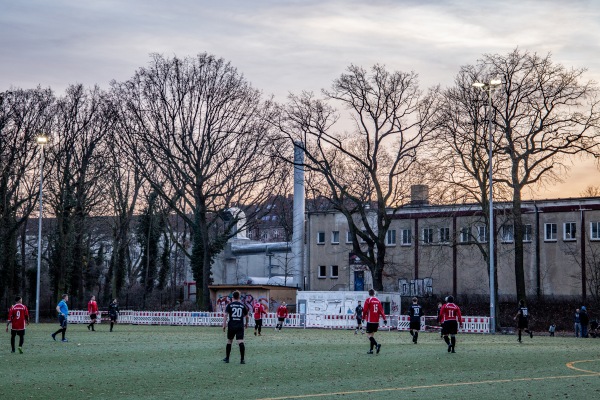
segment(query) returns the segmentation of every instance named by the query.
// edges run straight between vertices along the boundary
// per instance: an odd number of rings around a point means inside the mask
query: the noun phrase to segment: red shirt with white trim
[[[8,321],[10,321],[12,325],[12,330],[24,330],[26,322],[29,318],[28,308],[22,304],[18,303],[10,308],[8,317]]]
[[[440,323],[450,320],[456,320],[459,324],[462,323],[462,317],[460,309],[456,304],[452,303],[445,303],[440,310]]]
[[[365,300],[363,307],[363,320],[369,323],[379,323],[380,317],[386,320],[386,319],[381,302],[375,297],[370,297]]]

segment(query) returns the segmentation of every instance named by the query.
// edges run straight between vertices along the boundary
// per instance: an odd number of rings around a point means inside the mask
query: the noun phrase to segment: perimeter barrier
[[[183,311],[163,312],[135,311],[125,310],[119,313],[118,322],[127,324],[142,325],[206,326],[222,326],[224,316],[224,312],[187,312]],[[355,329],[357,325],[354,315],[334,314],[288,314],[284,326],[295,328],[346,329]],[[468,316],[463,318],[463,322],[458,332],[465,333],[489,333],[489,317],[476,317]],[[387,327],[380,322],[380,330],[392,330],[405,331],[409,330],[410,317],[406,315],[387,315]],[[79,310],[69,311],[68,323],[89,324],[91,321],[87,312]],[[439,330],[440,326],[428,325],[427,321],[436,320],[436,316],[423,316],[421,320],[421,331]],[[275,327],[278,321],[276,313],[268,313],[263,319],[263,327]],[[106,312],[99,312],[97,322],[101,323],[111,320]],[[254,318],[250,314],[249,326],[254,326]],[[363,320],[363,327],[367,326]]]

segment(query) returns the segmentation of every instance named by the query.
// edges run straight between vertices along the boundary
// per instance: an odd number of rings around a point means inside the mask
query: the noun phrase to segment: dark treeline
[[[103,305],[116,297],[128,308],[173,309],[183,298],[182,284],[189,271],[197,283],[198,301],[193,307],[208,309],[211,265],[240,222],[255,223],[267,207],[255,207],[289,195],[291,186],[293,143],[304,148],[309,197],[326,199],[327,206],[343,213],[349,225],[354,253],[371,269],[375,289],[381,290],[387,262],[385,240],[393,213],[407,202],[412,184],[430,184],[433,203],[478,202],[487,210],[490,132],[492,128],[492,157],[495,179],[494,196],[513,204],[515,270],[517,297],[525,297],[520,203],[525,192],[563,176],[573,155],[598,154],[599,111],[596,84],[583,78],[585,70],[567,68],[552,61],[552,57],[516,50],[506,55],[486,55],[476,63],[461,68],[452,87],[421,89],[415,72],[390,71],[378,64],[367,70],[353,64],[322,93],[291,94],[285,104],[278,104],[250,84],[228,61],[206,54],[183,58],[154,55],[125,82],[113,81],[108,89],[72,85],[61,95],[48,88],[11,88],[0,95],[0,298],[5,309],[18,292],[33,309],[37,266],[37,227],[40,174],[43,170],[44,228],[42,238],[41,310],[50,313],[61,294],[69,292],[73,308],[83,308],[93,293]],[[472,87],[473,82],[489,83],[481,91]],[[44,146],[35,141],[41,134],[49,139]],[[496,87],[488,86],[493,78],[502,82]],[[489,249],[480,247],[485,260]]]

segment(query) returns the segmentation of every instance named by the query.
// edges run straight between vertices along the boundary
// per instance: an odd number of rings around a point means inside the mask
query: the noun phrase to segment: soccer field
[[[420,333],[418,345],[413,345],[407,332],[377,332],[376,337],[382,346],[380,355],[369,355],[366,335],[354,335],[353,331],[284,329],[280,332],[265,328],[261,337],[254,337],[250,328],[246,332],[246,365],[239,365],[239,350],[234,341],[230,364],[223,363],[226,338],[221,328],[117,325],[111,334],[106,325],[98,326],[97,332],[89,332],[84,325],[70,325],[67,332],[68,343],[55,342],[49,335],[57,329],[57,324],[31,324],[27,330],[24,354],[10,353],[10,335],[5,333],[0,353],[0,399],[283,399],[328,399],[332,398],[359,399],[399,398],[406,399],[504,399],[513,398],[550,399],[554,398],[591,399],[600,397],[600,339],[581,339],[557,337],[524,337],[522,344],[517,343],[516,336],[459,335],[455,354],[450,354],[438,333]]]

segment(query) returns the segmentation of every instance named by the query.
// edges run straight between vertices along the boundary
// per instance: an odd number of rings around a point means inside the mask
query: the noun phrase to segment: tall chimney
[[[304,161],[304,150],[301,142],[296,142],[294,146],[294,182],[293,215],[292,253],[293,278],[299,288],[304,289],[304,276],[306,275],[304,269],[304,237],[305,215],[305,196],[304,169],[303,165]]]
[[[411,185],[411,199],[410,206],[421,206],[429,204],[428,195],[428,185]]]

